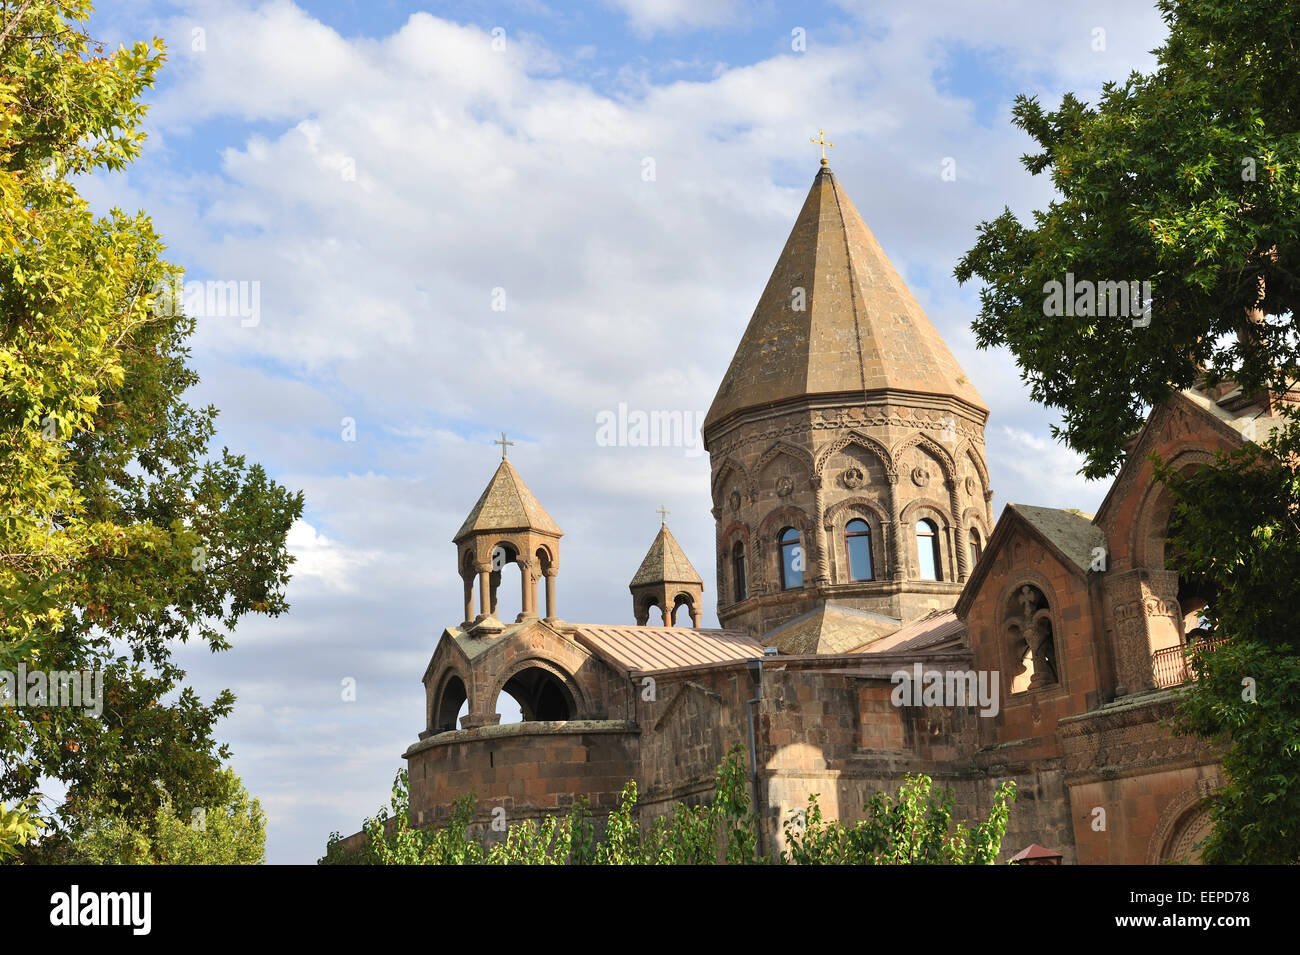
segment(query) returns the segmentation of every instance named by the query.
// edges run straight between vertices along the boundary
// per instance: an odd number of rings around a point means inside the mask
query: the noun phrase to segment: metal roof
[[[626,672],[665,670],[728,662],[737,662],[763,657],[763,646],[743,632],[717,629],[701,630],[681,627],[627,626],[600,626],[578,625],[575,635],[580,642],[587,646],[613,666]]]
[[[877,640],[859,648],[854,652],[869,653],[898,653],[930,648],[950,643],[959,642],[965,633],[965,625],[952,609],[931,612],[883,639]]]

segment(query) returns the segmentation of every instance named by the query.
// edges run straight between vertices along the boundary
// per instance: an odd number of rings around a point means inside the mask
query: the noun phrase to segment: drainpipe
[[[749,745],[749,755],[754,813],[757,821],[756,840],[757,858],[763,859],[763,814],[761,810],[761,789],[756,758],[756,742],[754,716],[754,705],[762,701],[762,689],[761,685],[763,662],[761,658],[748,660],[748,669],[755,685],[755,698],[746,701]]]

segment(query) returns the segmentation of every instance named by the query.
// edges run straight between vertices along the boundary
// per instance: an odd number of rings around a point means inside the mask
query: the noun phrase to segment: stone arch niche
[[[501,693],[506,693],[518,703],[523,722],[544,721],[567,721],[581,718],[586,709],[581,692],[574,681],[564,671],[547,661],[537,658],[529,658],[518,663],[507,670],[493,697],[493,710],[497,708]]]
[[[785,442],[780,442],[767,450],[759,460],[757,467],[756,490],[758,499],[766,506],[772,506],[773,502],[783,502],[794,497],[800,497],[809,488],[813,470],[812,462],[807,452]]]
[[[1210,808],[1213,797],[1220,787],[1217,783],[1203,778],[1197,784],[1178,793],[1161,814],[1148,844],[1145,862],[1150,865],[1169,863],[1201,864],[1201,850],[1198,845],[1211,833],[1213,825]]]
[[[712,480],[712,493],[715,519],[728,522],[736,519],[743,509],[753,502],[754,491],[745,468],[736,458],[728,456],[717,469]]]
[[[896,476],[888,450],[875,439],[856,433],[852,433],[828,445],[819,456],[815,470],[823,479],[823,486],[836,492],[884,495]]]
[[[1015,695],[1035,690],[1063,685],[1061,667],[1062,645],[1052,592],[1043,579],[1023,578],[1003,589],[999,605],[1005,673],[1009,674],[1008,695]]]
[[[442,678],[431,709],[429,729],[435,733],[457,730],[461,711],[468,705],[468,694],[467,683],[458,672],[450,670]]]

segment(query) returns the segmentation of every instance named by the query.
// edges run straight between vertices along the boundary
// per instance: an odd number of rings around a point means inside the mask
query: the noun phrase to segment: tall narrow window
[[[806,564],[806,560],[798,531],[791,527],[786,527],[779,535],[781,558],[781,584],[783,590],[801,588],[803,574]]]
[[[978,529],[972,527],[969,532],[969,541],[972,571],[980,557],[982,552],[982,545]]]
[[[744,544],[737,540],[732,549],[733,578],[735,602],[739,602],[745,600],[747,596],[747,581]]]
[[[941,580],[940,570],[941,566],[938,529],[934,522],[928,519],[921,519],[916,525],[918,556],[919,578],[926,580]]]
[[[852,519],[846,526],[845,534],[850,576],[852,581],[868,581],[873,579],[871,555],[871,537],[870,528],[866,521],[861,519]]]

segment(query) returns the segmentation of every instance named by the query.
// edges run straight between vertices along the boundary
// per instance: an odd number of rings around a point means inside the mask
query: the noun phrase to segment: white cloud
[[[639,34],[647,36],[663,31],[667,32],[725,25],[737,20],[739,4],[734,0],[604,0],[608,5],[621,11],[628,17],[631,27]]]

